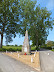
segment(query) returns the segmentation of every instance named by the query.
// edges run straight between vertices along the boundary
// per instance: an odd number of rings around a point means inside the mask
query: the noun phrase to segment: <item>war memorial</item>
[[[31,48],[29,43],[28,32],[26,29],[25,37],[22,48],[22,53],[25,54],[26,53],[27,54],[31,54]]]

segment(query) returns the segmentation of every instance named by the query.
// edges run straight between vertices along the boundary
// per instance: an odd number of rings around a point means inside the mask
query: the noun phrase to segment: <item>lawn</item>
[[[3,48],[0,48],[0,51],[7,51],[5,50],[10,51],[21,51],[22,49],[22,47],[16,46],[3,46]],[[36,49],[34,45],[32,48],[31,46],[31,51],[35,51]]]
[[[54,49],[52,50],[53,52],[54,50]]]

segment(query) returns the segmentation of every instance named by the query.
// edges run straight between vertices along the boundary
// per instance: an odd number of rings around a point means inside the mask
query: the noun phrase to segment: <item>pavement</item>
[[[53,52],[49,50],[43,50],[43,48],[40,52],[40,59],[41,71],[44,72],[54,72],[54,52]]]
[[[15,59],[1,53],[0,54],[0,72],[39,72],[37,71],[31,67]],[[54,52],[53,52],[49,50],[41,49],[41,51],[39,51],[40,56],[40,60],[41,72],[54,72]]]
[[[17,61],[17,60],[10,57],[1,53],[0,54],[0,72],[39,72],[37,71],[25,64],[19,61]]]

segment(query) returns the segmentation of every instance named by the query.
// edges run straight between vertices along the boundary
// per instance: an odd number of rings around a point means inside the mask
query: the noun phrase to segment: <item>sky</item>
[[[41,7],[47,7],[48,10],[52,12],[52,13],[51,17],[54,18],[54,0],[37,0],[37,6],[39,3]],[[15,45],[15,44],[19,45],[23,45],[24,37],[20,36],[20,38],[19,39],[19,35],[17,35],[16,38],[13,38],[13,42],[9,43],[9,45]],[[51,31],[50,29],[49,34],[48,36],[47,39],[48,40],[54,41],[54,27],[53,25],[53,30]],[[7,45],[5,43],[5,36],[3,40],[3,45]],[[31,40],[30,42],[30,46],[32,44]]]

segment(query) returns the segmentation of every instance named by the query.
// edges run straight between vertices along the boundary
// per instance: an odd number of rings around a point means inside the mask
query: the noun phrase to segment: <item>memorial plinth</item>
[[[28,31],[26,29],[25,37],[22,48],[22,53],[25,54],[26,53],[27,54],[31,54],[31,48],[29,42],[28,35]]]

